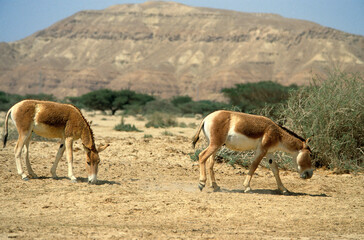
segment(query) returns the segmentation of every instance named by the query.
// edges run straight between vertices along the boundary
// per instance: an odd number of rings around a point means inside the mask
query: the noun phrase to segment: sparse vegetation
[[[193,117],[197,114],[202,116],[219,109],[229,109],[254,113],[266,116],[296,132],[304,137],[312,137],[311,145],[314,155],[314,163],[316,167],[326,167],[332,169],[340,169],[352,171],[362,171],[364,167],[364,109],[364,82],[361,74],[348,73],[337,71],[331,71],[326,78],[315,76],[310,86],[298,88],[294,85],[287,87],[271,82],[238,84],[233,88],[228,88],[221,90],[229,100],[229,104],[211,101],[194,101],[188,96],[177,96],[167,100],[157,99],[146,94],[141,94],[128,90],[115,91],[104,89],[91,92],[80,97],[71,97],[64,100],[82,108],[105,111],[110,110],[113,114],[118,110],[123,110],[123,114],[133,114],[138,116],[138,120],[148,119],[146,127],[164,128],[177,126],[196,128],[196,123],[178,123],[175,117],[181,115]],[[42,94],[22,96],[0,92],[0,110],[6,111],[15,103],[27,98],[58,101],[53,95]],[[218,152],[218,158],[231,164],[246,164],[245,157],[226,150]],[[140,131],[133,125],[125,124],[122,117],[121,123],[114,127],[119,131]],[[288,158],[280,154],[276,155],[281,159],[281,167],[290,168]]]
[[[113,116],[117,110],[122,110],[131,111],[137,114],[145,104],[150,101],[154,100],[154,97],[146,94],[142,94],[129,90],[125,90],[115,91],[108,89],[100,89],[83,95],[79,97],[73,97],[67,98],[71,103],[79,107],[84,107],[95,110],[102,110],[100,111],[110,110]]]
[[[135,125],[127,124],[125,124],[124,120],[124,116],[122,116],[120,124],[117,125],[113,128],[118,131],[132,132],[130,131],[138,132],[142,132],[142,131],[136,128]]]
[[[28,94],[24,96],[23,96],[16,94],[11,94],[0,91],[0,111],[7,111],[16,103],[22,100],[27,99],[45,100],[52,101],[56,101],[56,99],[53,95],[45,94]]]
[[[150,134],[144,134],[144,136],[142,137],[147,138],[152,138],[154,137]]]
[[[147,122],[145,126],[148,128],[150,127],[159,128],[174,127],[178,125],[178,123],[174,115],[169,114],[160,112],[154,112],[153,114],[147,115],[148,122]]]
[[[158,100],[151,101],[145,104],[144,111],[143,113],[147,115],[150,115],[156,112],[160,112],[177,115],[180,114],[180,110],[172,104],[169,100],[163,99],[156,99]]]
[[[222,93],[229,99],[229,103],[234,106],[238,107],[240,111],[245,112],[251,112],[255,110],[263,108],[267,105],[271,105],[278,104],[284,102],[288,99],[290,91],[298,89],[297,85],[292,85],[287,87],[271,81],[263,81],[263,82],[240,84],[236,84],[234,88],[228,88],[222,89]]]
[[[166,130],[162,132],[162,135],[167,136],[173,136],[175,135],[171,132]]]
[[[206,100],[201,100],[203,101],[192,101],[188,102],[178,105],[178,107],[183,115],[199,114],[206,115],[214,111],[222,109],[228,109],[232,107],[229,104],[218,102]]]
[[[188,154],[191,159],[191,160],[195,162],[199,160],[199,155],[203,150],[205,148],[198,148],[192,153],[190,153]]]
[[[182,122],[181,123],[180,122],[178,126],[182,128],[187,128],[188,126],[186,123]]]

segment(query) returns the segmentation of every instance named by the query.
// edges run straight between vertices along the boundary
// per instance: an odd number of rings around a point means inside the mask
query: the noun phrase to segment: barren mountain
[[[1,90],[12,93],[51,93],[58,97],[77,96],[96,89],[107,88],[116,90],[128,88],[140,92],[158,95],[165,98],[177,95],[189,95],[196,99],[221,99],[220,88],[230,87],[237,83],[271,80],[284,84],[307,84],[311,78],[312,74],[325,72],[328,68],[337,67],[346,70],[364,72],[364,37],[349,34],[306,21],[284,18],[278,15],[246,13],[214,9],[192,7],[171,2],[148,2],[141,4],[116,5],[99,11],[82,11],[22,40],[10,43],[0,43],[0,72]]]

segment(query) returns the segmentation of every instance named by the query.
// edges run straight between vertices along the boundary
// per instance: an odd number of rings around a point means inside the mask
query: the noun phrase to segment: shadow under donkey
[[[288,192],[283,194],[282,192],[277,189],[276,190],[266,189],[254,189],[256,190],[252,190],[247,194],[254,194],[273,195],[294,196],[301,196],[320,197],[331,197],[324,193],[318,194],[310,194],[306,193],[294,192],[288,191]],[[215,192],[232,193],[245,193],[244,190],[240,189],[230,189],[222,188],[219,190]]]
[[[97,180],[97,183],[93,184],[96,185],[121,185],[120,183],[115,181],[101,180]],[[45,180],[43,179],[52,179],[57,181],[62,180],[69,180],[69,178],[67,177],[59,177],[55,178],[49,177],[41,176],[35,179]],[[77,177],[77,182],[85,183],[89,183],[88,178]]]

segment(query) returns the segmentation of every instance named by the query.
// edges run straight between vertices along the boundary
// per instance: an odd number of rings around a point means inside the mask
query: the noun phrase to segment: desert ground
[[[247,173],[247,169],[222,163],[215,164],[216,177],[221,188],[221,192],[213,192],[211,188],[206,187],[201,193],[197,186],[199,174],[198,165],[187,154],[195,152],[191,145],[191,138],[195,132],[195,128],[179,128],[157,129],[144,127],[145,121],[131,117],[125,118],[125,123],[134,124],[144,132],[119,132],[112,129],[120,120],[121,116],[112,116],[85,112],[85,118],[93,121],[92,126],[97,144],[109,143],[110,147],[100,154],[101,162],[99,166],[98,182],[95,186],[87,183],[84,153],[79,139],[74,146],[74,172],[79,181],[73,184],[67,177],[67,162],[64,155],[57,168],[58,181],[51,178],[50,169],[55,158],[59,144],[55,141],[32,141],[30,148],[30,159],[33,169],[39,178],[25,181],[17,174],[13,150],[17,140],[11,139],[5,148],[0,147],[0,239],[177,239],[364,239],[364,173],[338,175],[323,169],[316,169],[312,178],[308,180],[301,180],[296,172],[281,170],[281,178],[286,187],[292,192],[288,195],[282,195],[278,193],[274,177],[270,170],[260,166],[257,170],[251,184],[253,193],[244,193],[242,184]],[[180,118],[179,122],[198,124],[200,120],[193,118]],[[0,120],[5,119],[2,112]]]

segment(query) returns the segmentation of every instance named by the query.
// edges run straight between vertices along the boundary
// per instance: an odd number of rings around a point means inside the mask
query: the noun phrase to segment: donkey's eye
[[[91,163],[91,162],[87,162],[87,163],[90,167]]]

